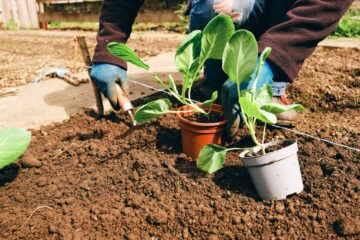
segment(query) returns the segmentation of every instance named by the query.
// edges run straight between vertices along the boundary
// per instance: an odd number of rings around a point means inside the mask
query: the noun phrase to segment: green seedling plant
[[[113,42],[108,44],[108,49],[110,53],[119,58],[146,70],[153,75],[154,79],[158,83],[171,95],[182,104],[190,107],[189,111],[171,111],[172,102],[166,98],[156,100],[148,103],[138,108],[134,115],[135,120],[139,123],[145,122],[163,114],[175,113],[198,112],[208,116],[211,110],[207,111],[202,108],[207,107],[211,109],[211,105],[216,101],[218,95],[217,91],[213,92],[211,99],[201,103],[195,103],[191,96],[191,90],[195,81],[198,79],[200,73],[207,59],[222,59],[223,53],[227,42],[235,31],[234,25],[230,17],[220,14],[209,22],[203,31],[197,30],[190,33],[185,40],[181,43],[176,52],[175,59],[176,68],[183,76],[183,82],[181,91],[178,91],[174,78],[169,74],[167,83],[159,78],[154,71],[151,70],[150,66],[140,59],[134,51],[123,43],[119,43]]]
[[[16,160],[25,152],[29,145],[31,140],[31,132],[29,132],[23,129],[22,129],[11,128],[0,131],[0,169],[1,169],[10,164]]]
[[[225,47],[223,58],[223,70],[236,85],[239,98],[238,101],[241,111],[241,116],[246,126],[255,145],[261,148],[263,154],[265,154],[265,132],[267,124],[277,124],[277,119],[276,114],[290,110],[303,110],[302,106],[298,104],[286,105],[279,104],[272,101],[273,95],[272,87],[267,83],[259,89],[256,87],[262,67],[271,52],[271,48],[265,48],[258,58],[258,49],[257,42],[254,36],[251,32],[244,30],[238,30],[231,37]],[[245,150],[244,148],[226,148],[222,146],[214,145],[207,145],[201,151],[197,160],[197,167],[201,170],[210,173],[212,173],[222,168],[226,158],[226,153],[230,151]],[[264,130],[262,136],[262,140],[258,140],[256,133],[256,126],[258,121],[264,122]],[[255,71],[255,76],[253,84],[250,89],[241,90],[240,85],[244,82],[250,82],[251,76]]]

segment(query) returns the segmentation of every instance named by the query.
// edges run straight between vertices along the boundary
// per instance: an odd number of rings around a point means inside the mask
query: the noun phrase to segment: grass
[[[90,29],[95,31],[98,29],[99,25],[99,23],[97,22],[65,22],[53,21],[48,24],[48,28],[51,29],[70,29],[77,28],[86,29]]]
[[[331,35],[331,36],[340,37],[346,37],[355,38],[360,37],[360,10],[351,9],[347,11],[347,12],[340,21],[338,25]]]

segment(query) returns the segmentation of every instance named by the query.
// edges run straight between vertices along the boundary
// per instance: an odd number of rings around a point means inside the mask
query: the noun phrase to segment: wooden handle
[[[125,94],[121,88],[116,82],[115,84],[115,88],[118,102],[121,108],[126,112],[132,109],[133,109],[133,105],[131,103],[129,99]]]
[[[89,75],[90,77],[91,69],[93,65],[89,52],[86,41],[84,36],[78,36],[76,37],[79,44],[84,62],[87,67]],[[91,81],[92,83],[93,88],[96,101],[97,109],[98,109],[98,113],[100,116],[104,115],[104,108],[102,99],[101,92],[94,82],[95,81]]]

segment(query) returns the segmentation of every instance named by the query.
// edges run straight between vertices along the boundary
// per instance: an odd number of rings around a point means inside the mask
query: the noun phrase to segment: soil
[[[237,152],[230,152],[224,168],[213,175],[207,175],[197,170],[195,162],[181,153],[180,133],[175,116],[171,114],[131,129],[126,116],[112,114],[99,120],[92,111],[77,115],[67,121],[42,127],[39,131],[34,131],[31,145],[18,164],[11,165],[0,171],[0,239],[340,239],[360,239],[359,223],[360,153],[299,135],[290,131],[273,128],[267,130],[267,141],[297,138],[299,146],[299,159],[305,187],[303,192],[282,201],[261,201],[244,166],[239,159]],[[360,51],[352,49],[332,49],[318,48],[312,57],[308,59],[297,80],[287,89],[291,99],[306,106],[306,110],[301,115],[301,122],[295,130],[303,132],[360,149],[359,106]],[[229,146],[250,147],[252,143],[245,129],[241,128]]]
[[[209,115],[205,115],[200,113],[191,114],[187,115],[183,115],[183,119],[184,118],[190,121],[202,123],[215,123],[223,121],[224,119],[223,115],[217,112],[210,112]]]
[[[73,58],[74,52],[74,36],[86,36],[87,41],[90,53],[93,53],[96,43],[96,32],[72,31],[28,31],[0,31],[0,88],[11,87],[15,87],[27,84],[40,75],[55,67],[62,68],[69,68],[74,74],[86,71],[79,49],[78,50],[75,59]],[[140,57],[144,58],[154,56],[164,52],[174,51],[185,35],[176,33],[158,32],[133,32],[128,42],[129,46],[135,50]],[[47,81],[47,78],[42,79]]]
[[[290,141],[286,141],[284,142],[279,143],[281,144],[272,145],[265,148],[265,153],[269,153],[274,152],[276,151],[284,148],[291,145],[294,142]],[[255,157],[261,156],[263,155],[262,151],[259,151],[255,153],[254,152],[250,152],[246,154],[246,157]]]

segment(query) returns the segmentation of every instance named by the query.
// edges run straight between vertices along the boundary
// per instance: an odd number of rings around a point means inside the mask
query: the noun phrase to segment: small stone
[[[153,212],[149,215],[148,215],[146,219],[148,222],[149,223],[155,225],[159,225],[167,222],[168,220],[168,214],[164,211],[160,209],[157,211]]]
[[[209,236],[208,239],[211,240],[218,240],[219,238],[215,235],[213,234]]]
[[[86,191],[89,191],[91,189],[87,183],[88,182],[83,182],[85,183],[80,184],[80,188]]]
[[[122,209],[121,213],[127,216],[130,216],[134,215],[134,210],[130,207],[126,207]]]
[[[110,212],[111,215],[115,217],[119,217],[121,214],[121,212],[117,209],[112,209]]]
[[[76,199],[72,197],[69,197],[65,199],[65,203],[68,205],[70,205],[76,201]]]
[[[351,236],[360,234],[360,220],[359,218],[345,217],[344,217],[334,223],[336,231],[339,236]]]
[[[83,239],[83,235],[81,231],[81,229],[76,229],[78,230],[75,230],[74,234],[73,232],[72,240],[79,240]]]
[[[33,154],[27,153],[29,154],[26,154],[22,157],[21,162],[22,167],[26,168],[37,167],[37,168],[42,166],[42,162],[37,159],[37,158],[32,155]]]
[[[48,134],[46,131],[42,130],[40,132],[43,136],[47,136]]]
[[[49,225],[48,228],[48,232],[51,234],[58,233],[58,228],[57,227],[53,225]]]
[[[93,215],[90,215],[90,217],[92,220],[97,221],[98,219],[96,215],[95,214],[91,214]]]
[[[275,236],[282,236],[282,233],[280,229],[276,229],[278,230],[275,230]]]
[[[285,207],[283,203],[282,202],[278,202],[277,201],[276,205],[275,209],[276,207],[276,212],[279,213],[283,213],[285,211]]]
[[[130,234],[126,234],[125,237],[124,235],[125,239],[130,240],[135,240],[139,239],[135,234],[129,233]]]
[[[139,175],[137,171],[133,171],[132,175],[130,176],[130,180],[137,181],[139,181]]]
[[[185,227],[183,230],[183,238],[186,239],[189,237],[189,232],[188,228]]]
[[[231,220],[232,224],[234,224],[235,225],[240,223],[241,221],[241,217],[237,216],[232,216]]]
[[[39,177],[37,181],[36,180],[36,185],[39,187],[44,187],[44,186],[48,185],[48,181],[46,177]]]
[[[22,203],[26,201],[25,197],[22,195],[19,194],[19,192],[16,196],[15,194],[14,200],[20,203]]]

